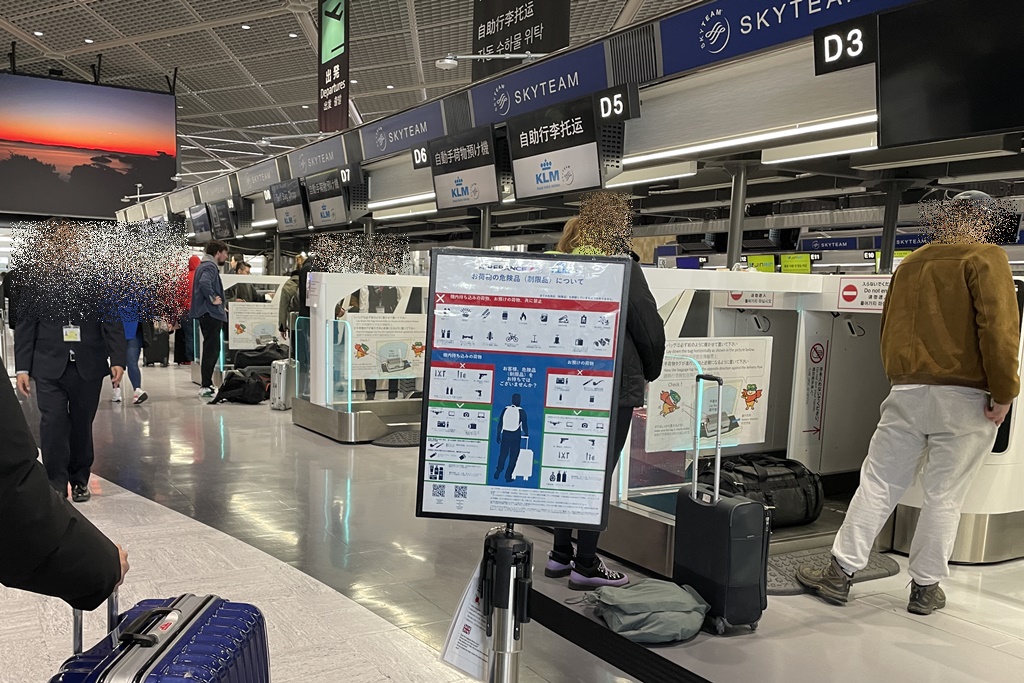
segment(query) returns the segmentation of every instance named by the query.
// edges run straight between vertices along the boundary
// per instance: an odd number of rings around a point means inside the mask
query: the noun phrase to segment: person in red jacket
[[[199,256],[193,254],[189,260],[187,277],[181,280],[178,290],[179,310],[183,311],[178,328],[175,333],[175,362],[180,365],[190,365],[194,358],[193,320],[190,315],[191,301],[195,272],[201,260]]]

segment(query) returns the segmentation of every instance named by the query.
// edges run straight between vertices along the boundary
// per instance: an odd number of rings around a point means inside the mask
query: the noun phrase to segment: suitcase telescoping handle
[[[76,609],[73,612],[73,654],[77,655],[82,653],[83,649],[83,636],[84,614],[82,610]],[[107,626],[108,633],[112,632],[117,627],[119,619],[118,602],[118,592],[116,589],[107,600],[106,604]]]
[[[715,432],[715,466],[713,492],[713,503],[717,504],[720,499],[721,451],[722,404],[724,381],[721,377],[707,374],[698,374],[696,378],[696,391],[694,407],[695,419],[693,453],[693,469],[692,473],[693,485],[692,497],[697,501],[698,493],[698,475],[702,418],[701,399],[701,387],[704,382],[715,382],[718,386],[717,417],[717,428]]]

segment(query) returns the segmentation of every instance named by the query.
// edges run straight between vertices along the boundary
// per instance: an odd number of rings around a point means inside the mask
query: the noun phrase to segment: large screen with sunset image
[[[113,219],[116,211],[125,207],[120,198],[136,194],[136,184],[141,182],[143,194],[174,190],[176,167],[176,109],[173,95],[26,76],[0,74],[0,212],[75,217]]]

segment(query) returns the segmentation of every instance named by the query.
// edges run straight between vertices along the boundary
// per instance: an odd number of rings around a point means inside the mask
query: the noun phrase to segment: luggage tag
[[[63,327],[63,341],[67,343],[76,343],[81,342],[81,327],[69,324]]]

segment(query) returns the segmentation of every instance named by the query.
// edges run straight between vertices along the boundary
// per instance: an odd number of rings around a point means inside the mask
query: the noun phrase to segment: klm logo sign
[[[451,191],[452,200],[464,199],[470,197],[471,188],[465,185],[463,180],[461,177],[455,179],[455,186]]]
[[[561,179],[559,170],[555,169],[550,161],[545,160],[540,164],[541,171],[536,174],[536,184],[539,186],[546,186],[559,183]]]

